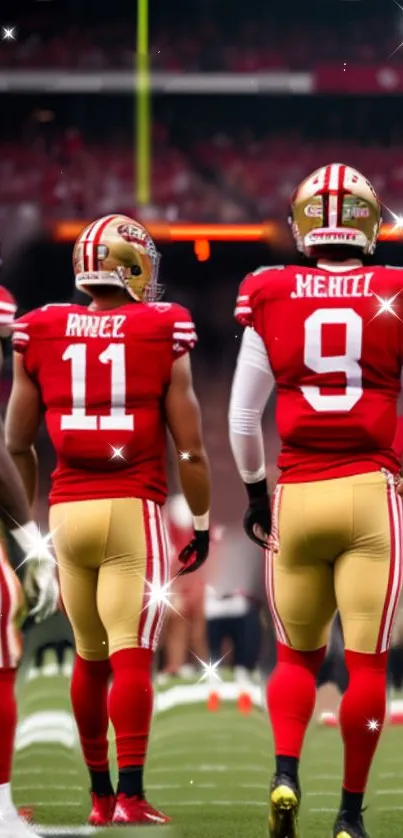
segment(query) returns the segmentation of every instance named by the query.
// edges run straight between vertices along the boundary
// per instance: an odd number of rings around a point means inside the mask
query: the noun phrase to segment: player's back
[[[58,458],[58,465],[53,477],[51,502],[102,497],[144,497],[162,503],[166,493],[165,464],[165,425],[163,411],[164,395],[169,385],[173,360],[193,347],[196,337],[188,311],[174,304],[145,304],[129,303],[116,309],[101,311],[75,305],[50,305],[32,312],[17,322],[14,338],[15,349],[24,352],[24,363],[27,371],[39,385],[45,410],[46,424]]]
[[[312,268],[289,266],[283,269],[264,269],[248,276],[241,287],[236,316],[244,324],[253,325],[264,341],[277,386],[277,423],[283,445],[279,465],[284,470],[283,479],[316,479],[372,469],[377,466],[396,470],[397,462],[392,451],[403,354],[403,270],[383,267],[332,266],[328,264]]]

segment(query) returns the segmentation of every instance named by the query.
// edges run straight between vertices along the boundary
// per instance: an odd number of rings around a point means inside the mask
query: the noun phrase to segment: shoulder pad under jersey
[[[177,358],[193,349],[197,341],[197,334],[191,313],[184,307],[178,303],[160,302],[156,302],[148,304],[155,312],[165,316],[164,320],[168,328],[169,340],[171,344],[174,358]]]
[[[74,304],[70,302],[65,302],[59,303],[61,302],[57,303],[50,303],[46,304],[40,308],[40,311],[46,311],[52,308],[69,307],[73,306]]]
[[[283,270],[285,269],[285,265],[277,265],[273,266],[262,266],[258,268],[254,271],[250,272],[251,277],[252,276],[256,276],[263,272],[273,270]]]

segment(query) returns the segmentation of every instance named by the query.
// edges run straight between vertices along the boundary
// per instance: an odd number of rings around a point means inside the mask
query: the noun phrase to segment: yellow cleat
[[[270,807],[268,824],[269,828],[269,838],[299,838],[298,815],[300,803],[300,792],[296,784],[288,777],[284,775],[280,776],[275,776],[272,783],[270,795]]]
[[[333,830],[333,838],[369,838],[369,836],[365,829],[362,817],[362,813],[359,814],[354,824],[350,824],[348,819],[346,819],[346,813],[342,812],[339,812]]]

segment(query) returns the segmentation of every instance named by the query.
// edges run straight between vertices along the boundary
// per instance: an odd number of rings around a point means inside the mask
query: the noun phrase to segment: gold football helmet
[[[291,217],[290,221],[297,248],[307,256],[313,256],[316,248],[338,245],[355,247],[367,254],[372,254],[375,250],[381,222],[381,207],[379,199],[372,185],[366,177],[351,167],[336,163],[316,170],[300,184],[293,196],[291,204]]]
[[[123,288],[135,301],[153,301],[159,297],[158,274],[160,257],[153,240],[145,228],[138,221],[123,215],[110,215],[92,222],[79,236],[75,244],[73,254],[73,263],[76,287],[91,296],[91,288],[97,286],[115,286]]]

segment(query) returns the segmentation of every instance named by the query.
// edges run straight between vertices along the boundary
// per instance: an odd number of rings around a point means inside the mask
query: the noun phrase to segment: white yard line
[[[230,774],[234,772],[249,773],[257,773],[261,774],[262,770],[261,766],[256,766],[248,765],[238,766],[218,764],[187,765],[176,767],[172,766],[158,767],[151,767],[147,770],[150,775],[155,774],[170,774],[172,775],[186,773],[223,773],[227,772]]]
[[[62,827],[57,825],[51,826],[43,826],[35,824],[33,826],[36,831],[38,831],[38,835],[45,836],[65,836],[65,838],[81,838],[81,836],[89,836],[94,835],[99,831],[97,827],[85,826],[66,826]]]
[[[255,751],[251,748],[237,748],[236,745],[232,748],[209,747],[207,745],[203,748],[197,748],[197,752],[198,756],[205,757],[206,753],[210,756],[223,756],[235,754],[251,754],[252,752],[256,760],[261,759],[265,762],[267,759],[267,753],[264,751]],[[189,748],[181,748],[176,751],[169,751],[169,758],[174,757],[189,757]],[[154,759],[158,753],[158,749],[154,747],[152,752]]]
[[[339,774],[327,774],[309,775],[309,781],[317,781],[324,780],[329,781],[327,780],[341,781],[341,773]]]
[[[69,760],[75,762],[77,758],[77,752],[73,749],[67,747],[58,742],[59,748],[55,748],[54,743],[48,743],[43,742],[41,747],[35,748],[31,745],[23,748],[14,755],[17,762],[33,758],[44,757],[49,758],[50,754],[53,760]],[[61,750],[63,747],[63,753]]]
[[[222,806],[235,807],[240,806],[255,807],[253,806],[262,807],[267,807],[267,803],[259,801],[243,800],[208,800],[208,806]],[[189,801],[175,802],[175,808],[186,808],[194,806],[207,806],[207,800],[202,801],[196,800],[198,801]],[[172,805],[172,801],[163,801],[159,804],[163,807]]]
[[[315,813],[332,813],[336,814],[336,809],[334,808],[320,807],[322,808],[310,808],[308,812]],[[376,812],[384,812],[399,811],[403,811],[403,806],[392,806],[386,807],[381,807],[376,809]]]
[[[67,810],[73,807],[82,807],[82,801],[57,801],[45,800],[47,801],[39,800],[34,801],[35,808],[40,806],[60,808],[63,807]],[[34,804],[32,802],[27,802],[25,805],[29,806]]]
[[[16,771],[17,777],[47,777],[47,772],[46,767],[42,768],[20,768]],[[76,768],[55,768],[53,767],[48,769],[52,777],[80,777],[80,772]],[[18,789],[20,787],[14,783],[14,787]]]
[[[83,791],[83,785],[56,785],[52,784],[24,785],[14,785],[15,791],[21,792],[38,791],[48,791],[53,793],[53,791],[69,791],[79,792]]]

